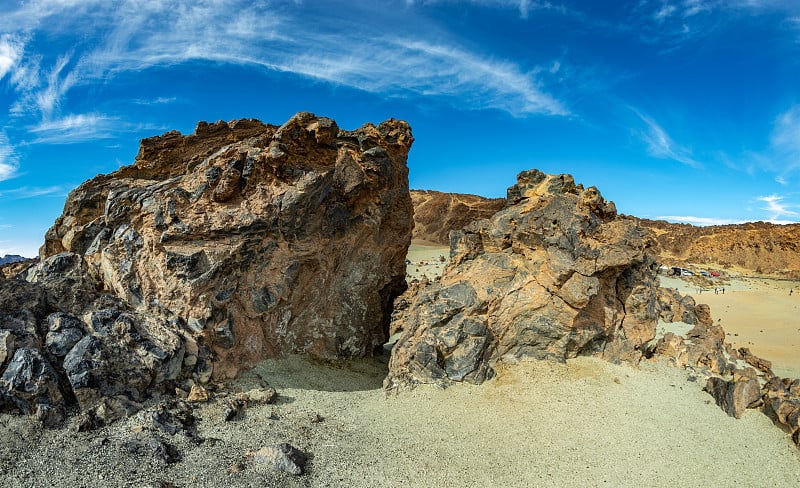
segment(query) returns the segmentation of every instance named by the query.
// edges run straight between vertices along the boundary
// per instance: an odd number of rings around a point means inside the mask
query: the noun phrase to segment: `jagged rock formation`
[[[469,194],[446,193],[429,190],[412,190],[411,194],[414,210],[414,223],[413,238],[449,246],[449,235],[450,231],[462,229],[474,221],[489,218],[505,206],[505,199],[501,198],[491,199]]]
[[[759,222],[733,225],[698,227],[686,224],[679,224],[641,219],[639,224],[648,230],[651,250],[660,262],[672,265],[705,264],[724,269],[735,267],[758,274],[775,275],[787,277],[800,277],[800,224],[781,225]]]
[[[800,448],[800,379],[778,378],[774,377],[762,387],[762,396],[764,404],[763,410],[767,416],[771,418],[775,424],[791,435],[796,445]]]
[[[279,128],[253,120],[199,124],[191,136],[173,132],[143,140],[135,164],[88,181],[69,194],[64,211],[46,235],[39,262],[23,272],[23,279],[0,280],[0,374],[0,403],[12,403],[25,412],[56,421],[73,399],[95,425],[136,410],[147,395],[180,387],[188,392],[192,384],[231,377],[262,359],[287,353],[307,353],[324,358],[364,356],[381,347],[387,337],[392,300],[405,289],[405,259],[413,225],[406,159],[413,137],[407,123],[391,119],[377,126],[368,124],[354,131],[341,131],[333,120],[300,112]]]
[[[605,201],[596,188],[576,185],[570,175],[552,176],[533,170],[521,173],[508,192],[508,205],[489,219],[476,222],[451,235],[451,264],[446,268],[440,281],[421,288],[414,296],[405,296],[405,309],[397,312],[392,327],[403,332],[392,353],[386,388],[423,383],[446,383],[453,381],[480,383],[492,375],[492,363],[503,357],[551,358],[561,360],[579,355],[596,355],[611,359],[640,359],[644,345],[654,337],[657,320],[655,262],[646,255],[642,232],[631,219],[618,217],[613,203]]]

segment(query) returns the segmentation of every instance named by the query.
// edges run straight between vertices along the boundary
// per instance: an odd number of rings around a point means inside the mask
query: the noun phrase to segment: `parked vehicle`
[[[681,275],[684,276],[694,276],[694,273],[687,269],[682,269]]]

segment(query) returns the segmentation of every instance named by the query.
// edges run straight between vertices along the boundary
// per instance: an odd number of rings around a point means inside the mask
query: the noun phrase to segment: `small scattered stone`
[[[294,475],[302,475],[307,459],[307,455],[298,449],[287,443],[281,443],[264,447],[256,451],[249,452],[245,455],[257,464],[267,464],[274,470],[285,472]]]
[[[276,390],[270,386],[266,388],[260,388],[249,390],[239,398],[245,401],[249,405],[255,405],[274,404],[278,397],[278,394]]]
[[[173,464],[181,460],[181,455],[178,449],[174,446],[168,443],[156,436],[152,436],[144,439],[131,439],[122,443],[122,448],[126,451],[132,454],[142,456],[149,455],[162,460],[168,464]]]
[[[245,408],[245,404],[242,400],[238,399],[234,399],[227,403],[224,412],[224,421],[230,421],[235,420],[241,417],[244,413]]]
[[[187,401],[192,402],[206,402],[210,400],[210,394],[208,390],[200,385],[196,384],[192,386],[187,398]]]

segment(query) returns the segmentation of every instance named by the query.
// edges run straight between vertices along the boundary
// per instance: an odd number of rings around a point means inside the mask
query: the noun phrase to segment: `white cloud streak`
[[[783,203],[785,197],[773,194],[768,196],[760,196],[755,199],[762,202],[763,202],[767,205],[761,209],[766,211],[771,215],[770,220],[779,220],[781,216],[791,217],[795,217],[799,215],[797,211],[789,210],[796,205],[792,205]]]
[[[691,150],[676,143],[669,135],[655,120],[633,108],[631,109],[645,125],[644,130],[637,131],[637,134],[647,147],[647,151],[651,156],[662,159],[673,160],[694,168],[699,168],[703,165],[691,157]]]
[[[17,63],[22,55],[23,45],[20,40],[8,34],[0,35],[0,81],[7,75]]]
[[[33,143],[67,144],[102,139],[107,139],[113,137],[116,129],[117,119],[100,114],[79,114],[75,115],[68,115],[62,118],[45,121],[29,129],[36,137]]]
[[[65,186],[59,185],[44,187],[30,187],[26,186],[0,191],[0,198],[16,200],[40,197],[43,196],[56,196],[60,197],[68,195],[68,191]]]
[[[800,105],[794,105],[786,111],[778,115],[775,121],[770,139],[770,151],[774,159],[788,172],[800,169]]]
[[[4,181],[12,178],[16,175],[18,168],[18,164],[14,149],[10,144],[5,134],[0,131],[0,181]]]
[[[541,86],[538,67],[523,68],[511,62],[467,50],[456,42],[439,39],[435,42],[421,40],[417,37],[391,37],[381,27],[312,11],[312,6],[273,6],[264,2],[245,2],[238,0],[200,0],[190,3],[175,0],[104,2],[98,0],[74,1],[34,0],[0,21],[0,29],[40,30],[85,40],[54,61],[30,56],[11,68],[13,82],[21,97],[11,111],[19,117],[36,109],[44,121],[58,115],[60,102],[73,87],[99,82],[122,72],[134,72],[198,60],[241,65],[259,66],[395,97],[437,96],[460,107],[503,110],[517,116],[537,114],[566,115],[570,110]],[[523,14],[535,8],[556,8],[546,2],[485,0],[474,3],[499,6],[516,5]]]

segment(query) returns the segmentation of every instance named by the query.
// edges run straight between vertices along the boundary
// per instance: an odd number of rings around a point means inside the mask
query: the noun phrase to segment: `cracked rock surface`
[[[391,332],[402,332],[392,354],[386,388],[423,383],[446,384],[455,380],[478,384],[493,375],[493,364],[500,359],[530,358],[563,360],[581,355],[599,356],[609,360],[640,360],[644,345],[654,337],[658,317],[657,290],[653,259],[646,253],[643,232],[632,218],[617,215],[614,203],[605,201],[597,189],[576,184],[570,175],[547,175],[535,169],[518,174],[517,184],[509,188],[506,208],[451,235],[450,249],[451,261],[438,282],[416,287],[404,296],[404,307],[395,313]]]

